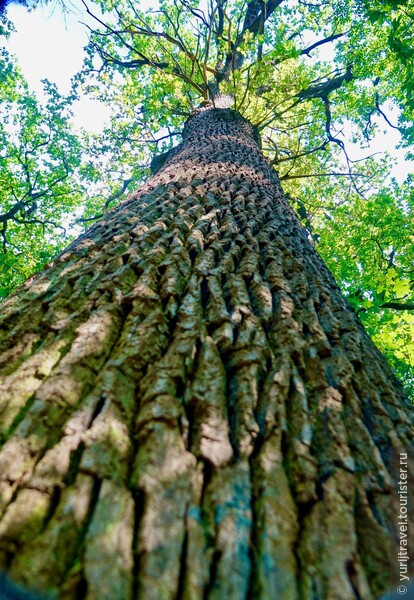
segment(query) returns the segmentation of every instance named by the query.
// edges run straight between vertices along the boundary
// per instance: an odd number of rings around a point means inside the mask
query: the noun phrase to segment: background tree
[[[338,173],[327,196],[327,221],[349,219],[377,206],[372,195],[362,205],[361,194],[368,195],[367,179],[381,181],[382,169],[371,160],[362,169],[353,164],[334,124],[353,115],[340,106],[348,85],[358,107],[360,91],[353,86],[362,56],[355,30],[326,31],[325,37],[300,48],[294,46],[296,18],[317,30],[316,7],[269,2],[244,5],[217,2],[204,10],[186,2],[162,5],[150,14],[120,4],[91,37],[88,68],[78,82],[115,103],[120,132],[132,110],[140,114],[136,130],[149,126],[150,116],[158,113],[159,140],[174,137],[185,119],[182,144],[152,164],[157,173],[135,194],[93,226],[40,274],[2,305],[2,414],[0,555],[2,567],[27,586],[52,590],[63,598],[222,598],[377,598],[389,588],[387,542],[392,535],[390,492],[395,486],[392,458],[411,449],[413,432],[410,408],[397,381],[364,332],[314,249],[311,239],[317,218],[297,193],[298,177]],[[374,292],[381,311],[408,291],[397,287],[398,248],[384,246],[385,276]],[[328,41],[338,43],[335,71],[308,67],[304,57]],[[366,22],[346,4],[322,8],[330,26],[349,25],[355,15]],[[304,231],[287,203],[273,166],[277,167],[309,229]],[[373,31],[364,52],[381,58],[386,47]],[[388,90],[397,89],[397,73],[386,62]],[[351,183],[344,201],[336,185],[342,177]],[[266,162],[259,149],[259,128],[271,160]],[[376,78],[372,85],[377,105],[381,86]],[[386,296],[385,286],[392,286],[398,298]],[[386,191],[381,191],[382,205],[387,206]],[[401,219],[408,207],[401,201]]]
[[[17,66],[6,50],[2,49],[0,57],[1,82],[0,101],[0,140],[1,144],[0,165],[1,198],[0,221],[1,250],[0,261],[2,268],[0,295],[3,297],[37,269],[41,268],[50,257],[64,247],[60,239],[66,231],[65,223],[81,200],[80,189],[73,175],[80,163],[81,150],[79,142],[69,124],[68,101],[60,96],[53,85],[45,83],[46,100],[44,108],[31,93]]]
[[[135,173],[130,174],[130,158],[125,145],[114,138],[109,143],[109,131],[104,131],[98,136],[76,129],[71,121],[71,109],[76,98],[73,94],[63,98],[53,83],[44,80],[43,97],[39,98],[31,92],[14,58],[4,47],[1,51],[0,132],[1,147],[0,160],[0,248],[0,298],[4,298],[30,275],[41,268],[83,230],[82,225],[102,214],[135,183],[140,172],[137,163],[138,152],[134,154]],[[3,17],[4,28],[2,33],[6,39],[14,27]],[[141,161],[149,163],[148,154],[141,153]]]

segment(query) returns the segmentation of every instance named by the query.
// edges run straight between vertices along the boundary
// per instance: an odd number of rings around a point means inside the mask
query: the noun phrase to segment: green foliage
[[[387,356],[393,367],[410,391],[414,393],[414,267],[414,194],[413,183],[410,178],[405,185],[398,186],[395,182],[390,188],[381,190],[367,199],[354,195],[341,202],[324,208],[329,211],[329,218],[317,213],[313,218],[313,224],[318,230],[318,249],[376,344]]]
[[[1,75],[0,102],[0,250],[0,298],[4,296],[36,270],[40,269],[54,254],[68,242],[65,224],[74,208],[83,200],[73,175],[80,162],[80,145],[69,124],[68,101],[59,95],[54,85],[45,82],[45,104],[41,106],[29,89],[13,59],[3,48],[0,52],[0,71]]]
[[[402,70],[402,88],[406,95],[405,102],[408,109],[414,111],[414,88],[413,84],[414,72],[414,46],[413,35],[414,7],[412,2],[404,0],[390,0],[386,1],[382,0],[362,0],[362,3],[364,12],[372,22],[377,24],[385,30],[387,37],[388,46],[395,55],[397,59],[396,63]]]
[[[121,196],[139,182],[148,171],[150,156],[157,144],[153,143],[145,153],[136,141],[136,136],[143,133],[132,113],[115,114],[109,127],[98,136],[75,130],[71,122],[71,106],[78,96],[62,97],[54,84],[44,80],[44,91],[42,99],[38,99],[30,90],[14,58],[3,48],[0,54],[0,299],[6,296],[29,276],[39,270],[61,250],[88,224],[113,206]],[[5,32],[10,31],[10,25],[6,23]]]

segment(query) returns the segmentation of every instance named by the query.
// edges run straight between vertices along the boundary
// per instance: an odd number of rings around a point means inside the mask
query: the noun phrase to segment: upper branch
[[[217,66],[217,79],[218,83],[228,80],[232,71],[242,68],[244,57],[238,50],[243,42],[247,32],[251,32],[255,37],[264,30],[264,24],[273,13],[278,6],[282,4],[283,0],[269,0],[266,2],[263,0],[252,0],[248,3],[242,28],[235,41],[230,44],[230,50],[227,54],[224,63],[221,67]]]
[[[348,31],[340,33],[334,34],[316,42],[310,46],[300,51],[300,55],[305,55],[310,56],[310,53],[316,48],[327,43],[329,43],[335,40],[348,34],[350,32]]]
[[[414,310],[414,303],[409,303],[411,302],[404,303],[396,301],[390,301],[381,305],[381,308],[390,308],[396,310]]]

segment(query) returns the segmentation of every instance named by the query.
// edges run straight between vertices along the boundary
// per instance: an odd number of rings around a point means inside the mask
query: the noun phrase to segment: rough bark
[[[161,170],[136,193],[77,240],[47,270],[32,279],[2,305],[1,337],[0,568],[28,588],[51,592],[63,600],[151,600],[196,599],[374,600],[388,589],[392,527],[390,455],[411,448],[413,435],[410,407],[398,382],[350,309],[287,202],[275,174],[260,152],[258,137],[249,123],[231,109],[200,112],[186,123],[183,142]]]

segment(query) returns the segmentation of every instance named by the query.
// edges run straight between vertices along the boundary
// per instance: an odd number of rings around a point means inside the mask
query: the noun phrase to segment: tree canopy
[[[394,158],[386,153],[374,155],[369,146],[377,131],[399,132],[400,145],[410,151],[413,135],[413,57],[412,36],[414,5],[413,0],[335,0],[329,1],[265,0],[161,0],[150,8],[129,0],[82,3],[90,34],[83,70],[74,78],[71,95],[63,97],[52,83],[46,81],[43,99],[36,98],[26,83],[15,58],[1,50],[0,134],[1,138],[0,257],[1,266],[0,295],[4,297],[34,271],[51,259],[74,235],[119,202],[161,163],[165,154],[179,141],[182,125],[195,108],[205,103],[235,108],[258,128],[262,138],[263,150],[280,177],[282,184],[314,243],[376,343],[386,355],[409,391],[414,389],[414,310],[413,179],[409,175],[403,183],[389,177]],[[71,106],[80,95],[88,95],[111,107],[111,117],[101,134],[93,134],[77,129],[71,118]],[[7,36],[13,25],[2,15],[2,35]],[[356,145],[366,149],[366,157],[355,159]]]

